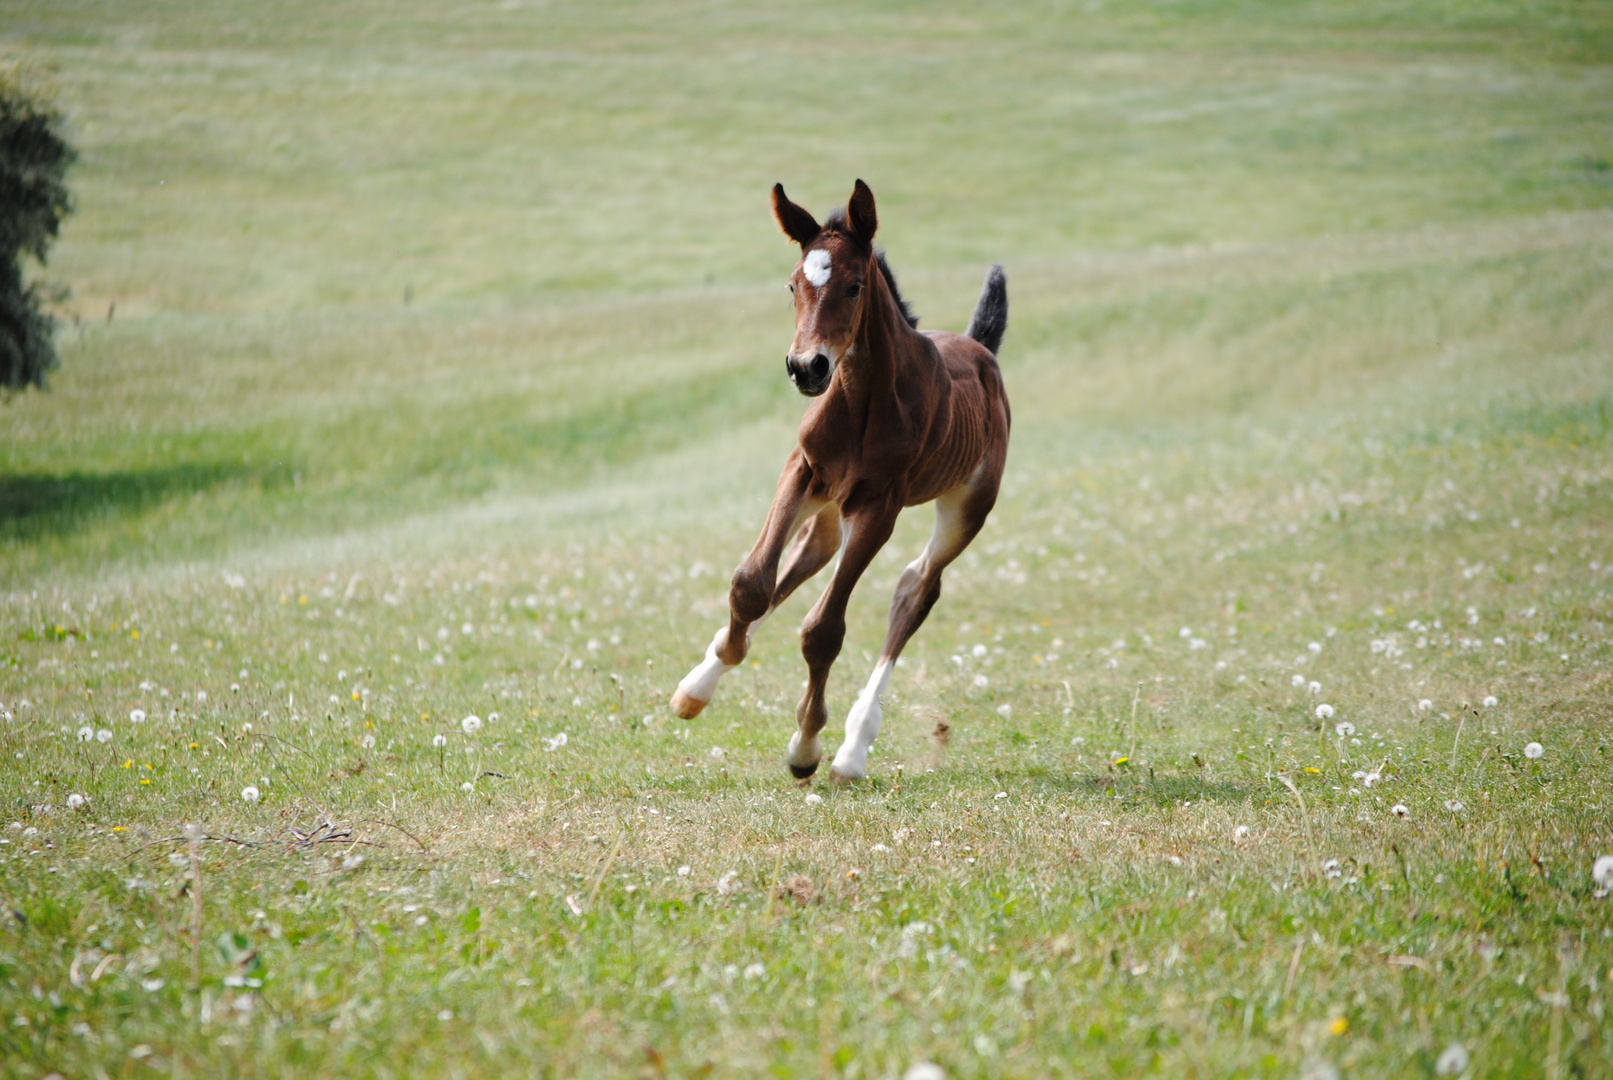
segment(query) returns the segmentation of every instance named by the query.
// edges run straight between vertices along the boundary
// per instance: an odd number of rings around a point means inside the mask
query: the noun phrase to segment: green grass
[[[1595,894],[1591,862],[1611,851],[1613,534],[1613,9],[1602,3],[815,5],[770,11],[727,5],[46,4],[7,10],[5,48],[51,65],[79,147],[78,208],[42,275],[71,285],[53,389],[0,405],[0,792],[0,1076],[896,1076],[925,1059],[954,1076],[1427,1077],[1452,1042],[1469,1051],[1471,1077],[1609,1074],[1613,901]],[[1002,359],[1016,424],[1003,499],[899,669],[865,783],[796,788],[781,764],[801,678],[795,598],[698,721],[675,721],[664,702],[724,616],[727,572],[753,539],[801,409],[776,360],[789,341],[789,248],[766,213],[773,181],[820,214],[859,176],[875,188],[891,260],[929,328],[961,327],[988,262],[1006,263],[1014,309]],[[894,579],[929,531],[927,510],[909,514],[853,599],[829,739],[873,660]]]

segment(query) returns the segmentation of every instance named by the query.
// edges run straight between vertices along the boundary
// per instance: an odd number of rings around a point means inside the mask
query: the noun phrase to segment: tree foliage
[[[25,253],[43,264],[62,220],[73,208],[64,176],[77,154],[64,135],[64,120],[47,95],[33,87],[20,68],[0,69],[0,386],[9,391],[44,384],[46,374],[57,362],[54,340],[55,321],[42,307],[45,296],[38,283],[26,283],[21,260]]]

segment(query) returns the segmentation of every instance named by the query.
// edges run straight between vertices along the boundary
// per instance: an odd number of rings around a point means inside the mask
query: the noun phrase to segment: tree
[[[41,308],[46,296],[38,283],[25,284],[21,258],[28,253],[43,266],[49,246],[57,236],[61,220],[73,209],[64,174],[78,155],[65,138],[63,117],[46,94],[30,86],[23,70],[15,65],[0,70],[0,389],[17,390],[30,386],[43,387],[47,372],[58,363],[54,340],[55,320]]]

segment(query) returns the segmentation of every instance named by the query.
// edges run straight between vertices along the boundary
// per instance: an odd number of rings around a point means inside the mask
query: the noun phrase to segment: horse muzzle
[[[803,358],[786,355],[786,372],[802,396],[817,397],[826,391],[832,378],[834,365],[829,355],[821,349]]]

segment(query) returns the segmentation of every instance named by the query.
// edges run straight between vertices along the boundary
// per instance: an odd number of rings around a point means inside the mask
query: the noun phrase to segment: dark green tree
[[[64,216],[73,209],[64,175],[77,154],[64,136],[64,119],[45,94],[31,87],[21,68],[0,69],[0,388],[11,391],[33,386],[43,387],[46,374],[57,362],[54,338],[55,321],[42,307],[47,295],[38,283],[25,283],[21,259],[25,253],[43,264]]]

